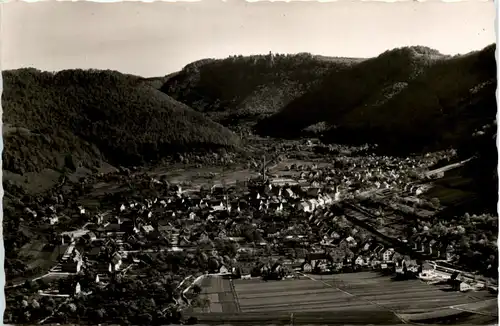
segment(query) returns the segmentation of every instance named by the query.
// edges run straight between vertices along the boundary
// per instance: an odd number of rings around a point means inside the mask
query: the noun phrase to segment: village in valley
[[[446,151],[403,159],[376,155],[370,147],[325,146],[310,140],[297,146],[303,154],[300,158],[287,155],[286,149],[270,158],[264,156],[245,165],[247,174],[231,183],[211,172],[200,182],[174,182],[168,174],[138,171],[122,168],[69,181],[42,197],[32,199],[33,205],[24,208],[18,227],[26,240],[18,249],[18,257],[6,261],[7,280],[5,321],[18,323],[116,322],[138,324],[163,324],[171,322],[220,321],[240,313],[271,315],[292,311],[318,311],[309,305],[307,297],[325,310],[343,306],[326,292],[339,289],[355,297],[367,289],[360,285],[365,278],[377,278],[386,285],[376,285],[381,295],[397,285],[392,301],[409,301],[410,297],[398,299],[397,295],[413,291],[418,300],[431,301],[436,298],[462,304],[496,298],[498,256],[495,249],[497,217],[488,215],[458,216],[449,224],[433,218],[446,207],[438,198],[429,196],[434,182],[460,163],[450,163],[434,170],[435,163],[454,160],[455,151]],[[303,293],[303,300],[293,300],[293,293]],[[225,163],[224,172],[231,173],[231,163]],[[126,306],[126,314],[120,308]]]

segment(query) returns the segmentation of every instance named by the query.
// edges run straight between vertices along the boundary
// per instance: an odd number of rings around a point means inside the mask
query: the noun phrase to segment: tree
[[[194,284],[192,288],[193,292],[193,293],[197,295],[201,293],[202,289],[200,285],[196,284]]]
[[[218,270],[220,266],[219,263],[216,258],[213,257],[209,259],[208,263],[208,267],[210,271],[216,271]]]
[[[151,325],[151,324],[153,320],[152,315],[148,313],[143,313],[145,314],[140,315],[139,319],[141,320],[141,324],[144,325]]]
[[[440,206],[440,202],[438,198],[435,197],[430,200],[431,204],[433,207],[433,208],[437,210],[437,208],[438,210]]]
[[[33,283],[29,280],[26,280],[24,283],[23,287],[28,290],[31,291],[33,287],[32,284]]]

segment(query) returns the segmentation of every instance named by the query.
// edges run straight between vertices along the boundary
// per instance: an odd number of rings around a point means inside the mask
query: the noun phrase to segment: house
[[[396,251],[392,248],[388,248],[390,249],[385,250],[382,255],[382,260],[383,262],[387,262],[392,261],[392,257],[394,256],[395,252]]]
[[[102,214],[98,214],[94,216],[93,221],[94,223],[99,224],[103,224],[104,222],[104,218]]]
[[[364,266],[366,265],[365,259],[361,256],[358,256],[355,260],[355,262],[354,260],[355,265]]]
[[[347,243],[349,247],[353,247],[357,246],[357,242],[355,240],[352,236],[350,236],[345,239],[345,240]]]
[[[426,248],[426,246],[427,238],[425,237],[421,237],[419,242],[417,251],[422,253],[425,252]]]
[[[422,237],[418,236],[412,241],[412,249],[418,251],[421,247],[421,238]]]
[[[271,192],[273,195],[278,196],[282,196],[282,188],[278,186],[274,186],[273,188],[272,186]]]
[[[120,233],[122,234],[125,232],[121,231],[121,229],[120,224],[112,223],[104,227],[104,230],[99,230],[99,232],[105,231],[103,232],[107,234],[107,235],[120,234]],[[99,237],[101,237],[100,235]]]
[[[212,212],[218,211],[222,211],[226,209],[226,208],[223,202],[221,200],[220,202],[216,202],[218,203],[212,205],[211,208]]]
[[[321,266],[326,266],[331,260],[331,258],[327,253],[323,252],[316,252],[318,253],[313,253],[309,254],[306,258],[306,261],[310,263],[313,269],[313,270],[320,269],[323,267]]]
[[[206,209],[207,207],[208,209],[208,206],[206,202],[204,201],[206,200],[201,199],[198,204],[197,206],[202,210]]]
[[[112,272],[120,270],[120,268],[122,264],[122,258],[121,256],[117,251],[112,257],[111,259],[110,266]]]
[[[88,232],[82,236],[84,239],[90,242],[92,242],[96,240],[97,240],[96,234],[94,232],[90,231]]]
[[[236,201],[231,203],[229,209],[230,207],[230,211],[241,212],[241,208],[240,207],[239,202]]]
[[[299,205],[299,210],[306,212],[312,212],[313,208],[311,206],[309,202],[301,202]]]
[[[452,245],[450,244],[442,244],[440,249],[438,251],[438,256],[442,259],[446,259],[444,260],[450,261],[453,259],[454,255],[454,249]]]
[[[301,268],[303,272],[307,273],[311,273],[313,269],[312,265],[310,263],[306,262],[303,263]]]
[[[75,295],[77,295],[81,293],[81,286],[79,282],[77,282],[75,288]]]
[[[143,225],[141,228],[143,232],[147,234],[153,231],[155,229],[150,225]]]
[[[221,267],[220,265],[219,272],[221,274],[229,274],[230,272],[228,268],[224,265],[222,265]]]
[[[294,198],[295,198],[295,195],[292,189],[289,188],[285,189],[285,190],[282,195],[285,198],[289,198],[287,199]]]
[[[59,218],[57,216],[53,215],[54,216],[49,217],[49,221],[50,225],[54,225],[58,223],[59,222]]]
[[[276,212],[280,212],[283,211],[283,204],[281,203],[271,203],[269,206],[270,209],[276,211]]]
[[[309,199],[309,203],[310,205],[312,210],[314,210],[319,207],[319,204],[317,200],[315,199],[311,199],[310,201]]]
[[[33,217],[35,218],[37,217],[37,213],[29,208],[25,208],[25,210],[24,211],[29,214]]]
[[[426,253],[432,255],[438,253],[438,250],[436,250],[437,241],[435,239],[431,239],[428,243],[426,249]]]
[[[328,205],[334,202],[332,201],[334,200],[330,194],[327,194],[322,197],[324,201],[325,206],[326,205]]]
[[[422,252],[426,254],[429,254],[430,252],[430,246],[431,238],[429,237],[424,237],[422,241],[421,248]]]
[[[110,218],[109,221],[110,223],[121,224],[121,218],[118,216],[114,216]]]

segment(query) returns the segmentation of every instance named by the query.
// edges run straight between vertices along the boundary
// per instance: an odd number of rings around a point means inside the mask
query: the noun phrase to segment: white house
[[[222,274],[227,274],[229,273],[229,269],[224,265],[222,265],[219,270],[219,273]]]
[[[221,202],[217,205],[212,206],[212,211],[221,211],[225,210],[225,206],[223,202]]]
[[[302,267],[303,272],[309,273],[312,272],[312,265],[306,262],[306,263],[303,264]]]
[[[149,233],[155,230],[154,229],[151,225],[144,225],[143,227],[142,225],[142,229],[145,233]]]
[[[121,256],[117,251],[113,256],[111,260],[110,267],[111,271],[116,271],[120,270],[120,268],[122,264],[122,258]]]
[[[79,282],[78,281],[75,287],[75,295],[79,294],[81,291],[81,287]]]
[[[384,252],[382,256],[383,261],[386,262],[391,261],[392,256],[394,255],[395,251],[393,248],[390,248],[385,251]]]
[[[310,199],[312,200],[309,200],[309,202],[312,208],[312,210],[315,210],[318,206],[319,208],[319,204],[318,200],[314,199]]]
[[[328,194],[324,196],[323,197],[323,198],[325,205],[328,205],[332,203],[333,201],[332,197]]]
[[[355,261],[356,266],[357,265],[364,266],[365,264],[365,263],[364,259],[360,256],[358,256]]]
[[[59,218],[56,216],[51,216],[50,218],[49,216],[49,221],[50,225],[53,225],[58,223],[59,222]]]
[[[312,208],[309,202],[302,202],[299,204],[299,208],[305,212],[312,212],[313,209]]]
[[[284,193],[283,196],[287,198],[294,198],[295,196],[295,195],[292,190],[293,189],[287,188]]]

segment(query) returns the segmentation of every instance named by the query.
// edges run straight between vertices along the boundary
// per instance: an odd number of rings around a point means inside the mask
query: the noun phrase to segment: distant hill
[[[491,45],[483,50],[466,55],[453,57],[441,55],[437,51],[423,47],[410,47],[388,51],[375,58],[367,60],[348,68],[332,72],[326,76],[320,85],[295,100],[274,115],[260,122],[256,128],[259,133],[274,136],[287,137],[299,135],[302,129],[322,121],[327,122],[330,126],[323,140],[334,142],[376,142],[390,148],[404,150],[420,150],[427,148],[457,145],[471,135],[474,129],[493,120],[496,114],[496,103],[495,99],[496,79],[495,46]]]
[[[141,78],[112,71],[82,70],[68,70],[56,73],[43,72],[33,69],[3,71],[4,88],[2,98],[4,129],[3,169],[17,173],[36,172],[46,169],[55,169],[98,166],[103,160],[115,165],[139,164],[145,161],[158,159],[175,153],[200,148],[211,149],[238,147],[239,138],[227,129],[154,88],[151,81]]]
[[[243,125],[253,126],[256,122],[277,112],[320,82],[330,71],[344,68],[363,60],[361,59],[339,58],[316,56],[306,53],[301,53],[294,55],[282,55],[278,54],[247,56],[236,56],[221,60],[207,59],[194,62],[186,66],[183,70],[167,80],[161,89],[165,93],[227,126],[236,127]]]

